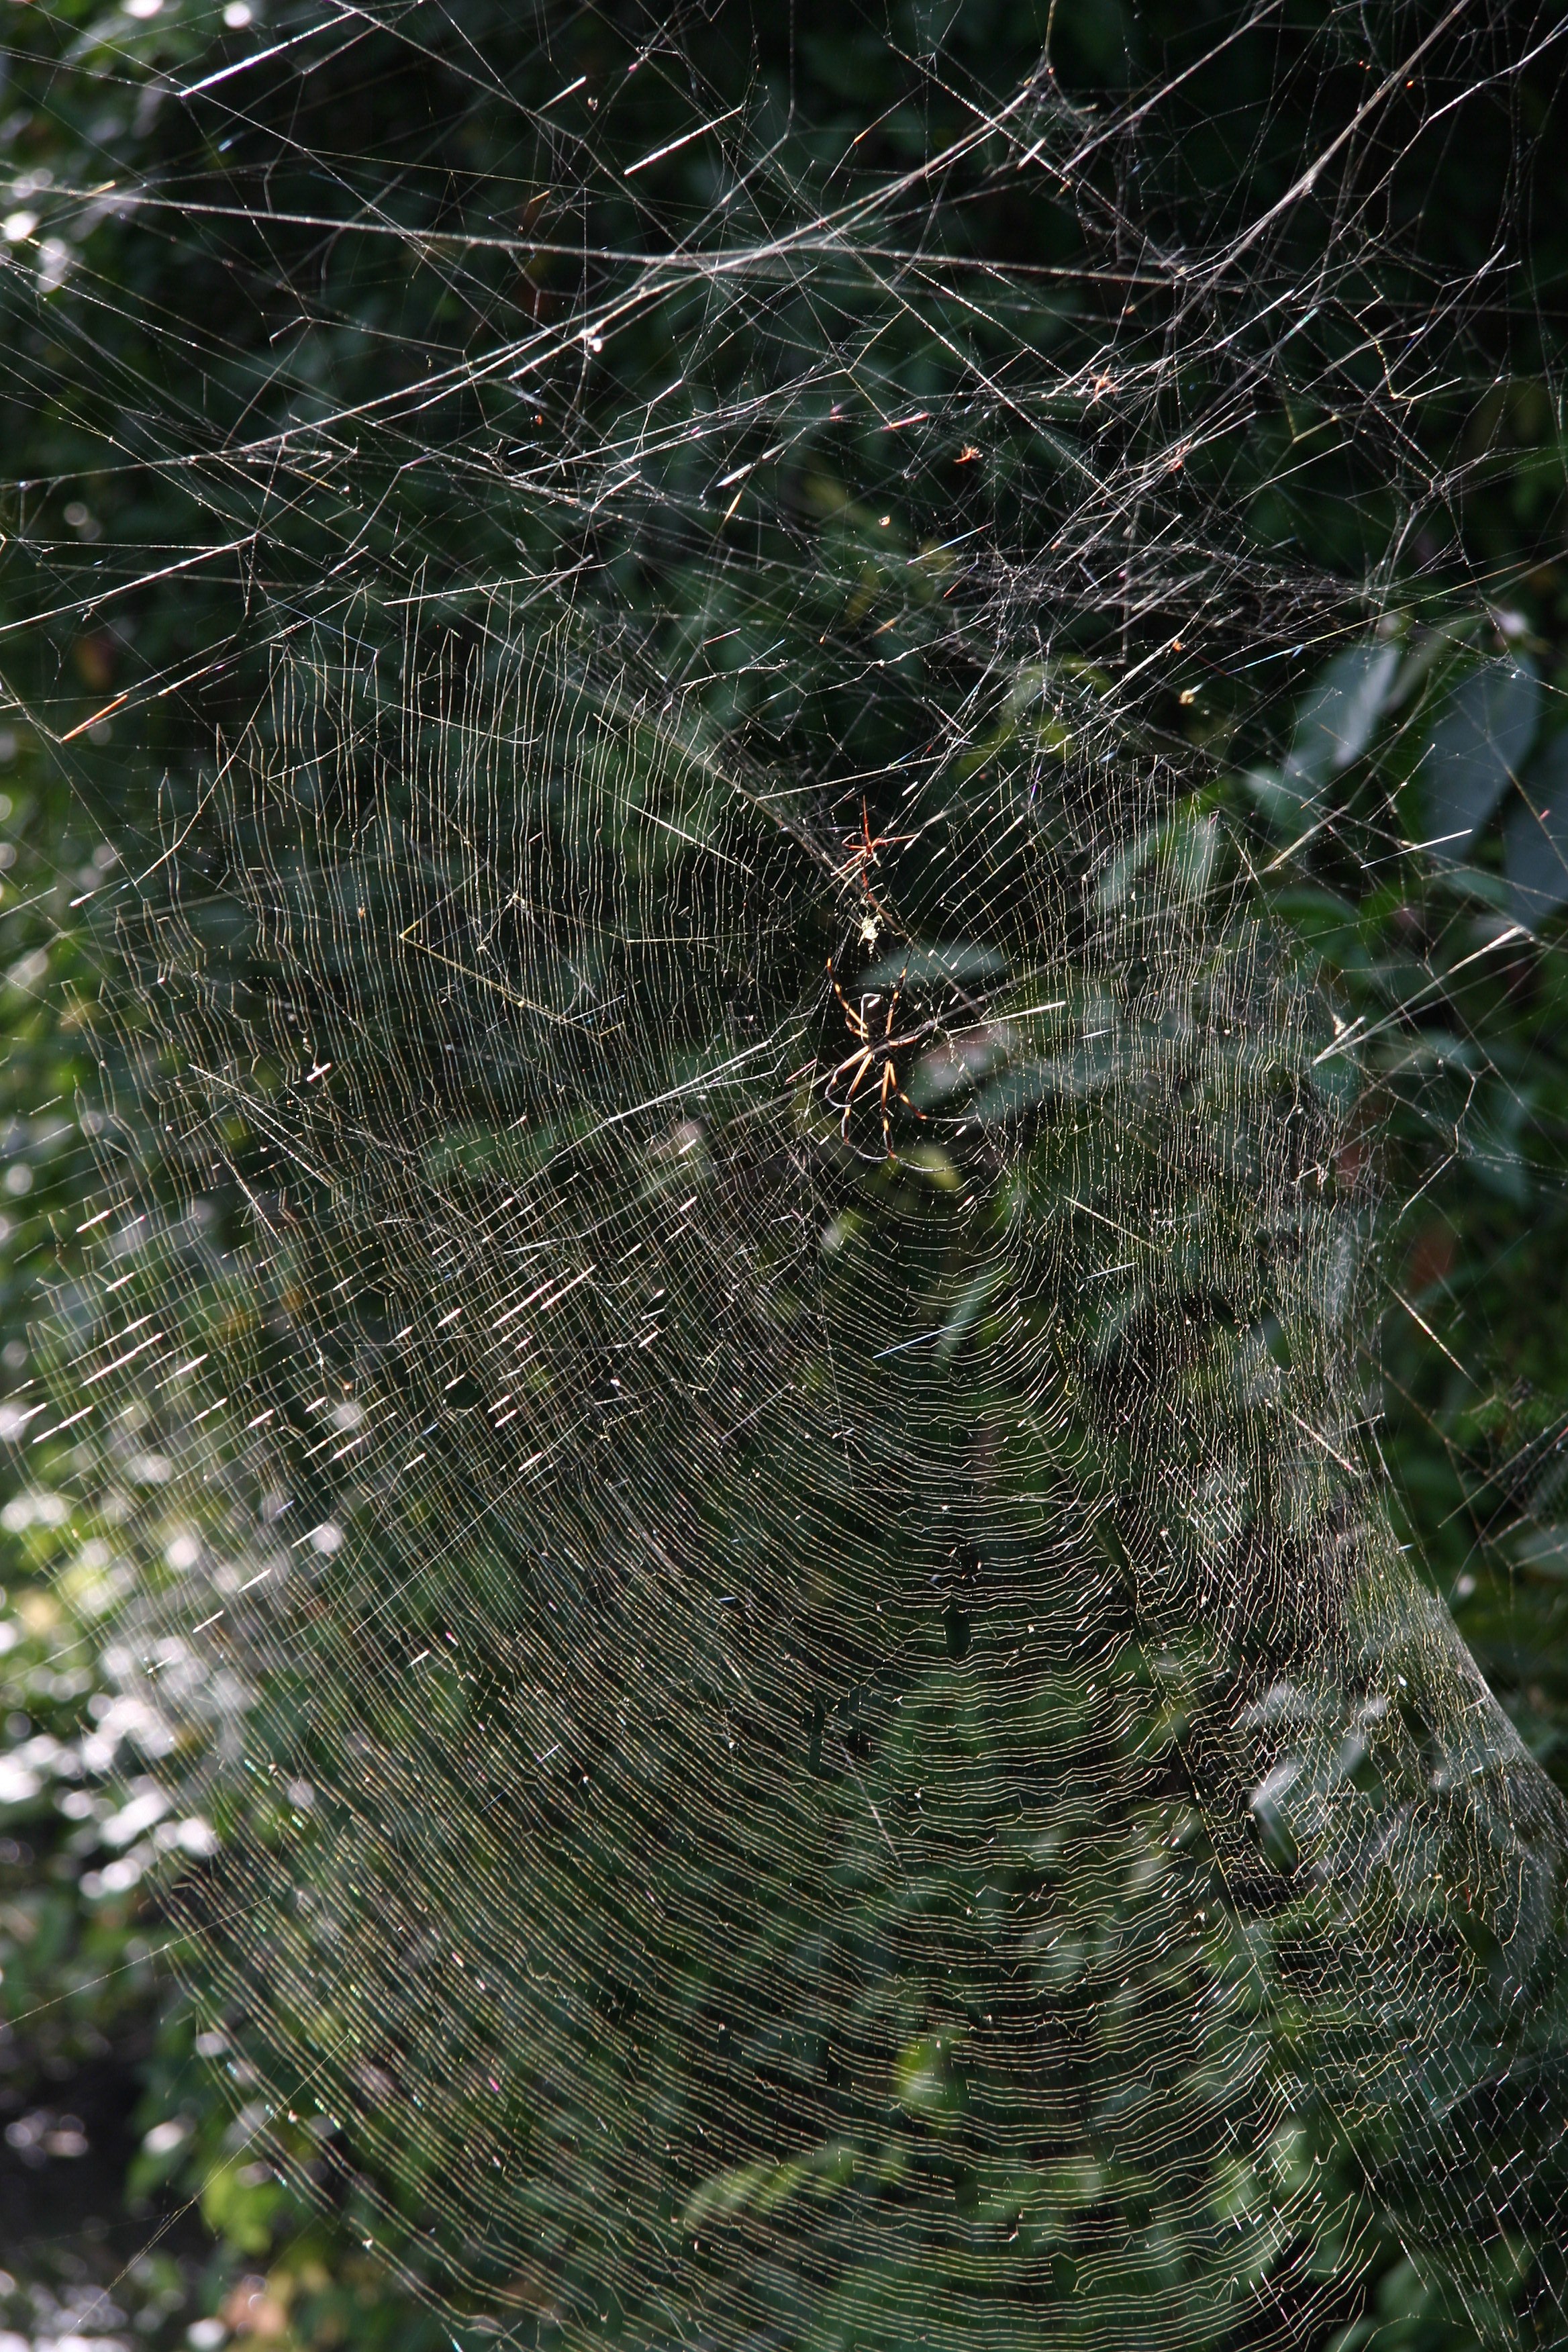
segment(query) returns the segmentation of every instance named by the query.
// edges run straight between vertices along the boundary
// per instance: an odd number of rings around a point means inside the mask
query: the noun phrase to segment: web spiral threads
[[[816,2351],[1311,2344],[1348,2312],[1381,2215],[1483,2317],[1512,2233],[1549,2233],[1560,2192],[1563,1813],[1394,1538],[1365,1407],[1364,1325],[1378,1201],[1355,1053],[1280,914],[1259,795],[1329,829],[1329,786],[1291,751],[1245,791],[1184,712],[1219,678],[1240,740],[1276,733],[1303,645],[1378,662],[1392,558],[1368,556],[1355,591],[1258,536],[1241,472],[1301,390],[1326,410],[1373,336],[1352,456],[1382,497],[1423,498],[1403,422],[1432,362],[1362,317],[1388,254],[1355,206],[1300,227],[1336,155],[1384,183],[1392,68],[1289,175],[1205,198],[1179,240],[1181,83],[1116,110],[1120,162],[1043,65],[900,167],[846,185],[748,98],[642,152],[613,125],[528,126],[593,236],[572,290],[515,292],[496,347],[282,434],[276,467],[317,535],[302,555],[255,451],[203,451],[201,481],[245,559],[263,677],[98,923],[117,1063],[100,1121],[111,1232],[60,1326],[58,1390],[76,1416],[133,1414],[203,1541],[195,1570],[146,1574],[122,1608],[121,1666],[172,1727],[166,1777],[199,1790],[218,1849],[169,1887],[189,1984],[231,2048],[246,2141],[428,2298],[458,2341]],[[693,225],[626,194],[690,131],[714,138],[724,190]],[[432,464],[485,558],[437,549],[419,505]],[[1446,71],[1502,71],[1479,16],[1452,33]],[[1020,259],[1012,206],[1026,200],[1071,261]],[[1435,33],[1398,15],[1414,92]],[[1295,478],[1289,436],[1254,491]]]

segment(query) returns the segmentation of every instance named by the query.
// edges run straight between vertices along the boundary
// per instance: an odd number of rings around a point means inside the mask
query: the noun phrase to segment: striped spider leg
[[[825,1097],[832,1107],[841,1110],[841,1139],[849,1144],[851,1118],[859,1091],[880,1068],[878,1099],[885,1157],[895,1159],[890,1138],[889,1103],[895,1095],[922,1123],[926,1118],[899,1085],[895,1055],[915,1045],[936,1030],[939,1023],[931,1018],[901,1034],[895,1034],[903,974],[885,1002],[879,992],[862,995],[857,1009],[845,995],[828,957],[827,972],[855,1044],[853,1049],[824,1081]],[[840,1095],[834,1092],[846,1078],[848,1082]]]

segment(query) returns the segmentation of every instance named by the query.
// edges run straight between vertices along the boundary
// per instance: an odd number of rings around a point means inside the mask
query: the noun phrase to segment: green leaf
[[[925,2036],[910,2042],[900,2053],[894,2065],[894,2095],[900,2105],[908,2113],[935,2122],[957,2111],[963,2104],[963,2084],[952,2062],[952,2045],[949,2038],[940,2034]]]
[[[963,942],[949,944],[914,945],[889,952],[862,972],[857,986],[879,988],[893,984],[923,985],[945,981],[957,984],[991,978],[1008,970],[1008,958],[1000,952],[974,943]]]
[[[1283,771],[1284,782],[1296,785],[1303,805],[1327,779],[1346,766],[1365,749],[1382,716],[1399,666],[1399,649],[1392,644],[1366,644],[1347,649],[1331,663],[1299,708],[1292,745]]]
[[[1114,912],[1127,902],[1138,879],[1152,869],[1169,899],[1177,905],[1189,905],[1203,896],[1213,876],[1222,845],[1218,819],[1205,795],[1195,795],[1168,820],[1138,836],[1108,864],[1096,882],[1095,905],[1100,912]]]
[[[1005,1269],[999,1266],[986,1268],[966,1285],[959,1297],[952,1313],[939,1333],[936,1344],[937,1356],[943,1360],[950,1360],[982,1313],[987,1302],[1002,1279]]]
[[[1357,908],[1346,899],[1326,889],[1299,885],[1274,894],[1268,902],[1275,916],[1319,954],[1342,964],[1351,960],[1361,943]]]
[[[1446,698],[1415,770],[1420,781],[1424,845],[1437,864],[1458,864],[1521,770],[1533,740],[1539,718],[1540,684],[1529,658],[1510,656],[1487,663],[1473,670]]]
[[[1521,1567],[1526,1573],[1548,1581],[1568,1583],[1568,1527],[1553,1526],[1533,1530],[1517,1545],[1517,1557]]]
[[[1299,704],[1290,750],[1280,767],[1253,767],[1241,774],[1239,783],[1258,803],[1269,825],[1283,832],[1298,827],[1328,781],[1364,751],[1385,711],[1401,662],[1396,646],[1368,643],[1350,647],[1332,660]]]
[[[1518,920],[1533,926],[1568,901],[1568,733],[1567,730],[1553,738],[1536,764],[1521,797],[1509,815],[1504,836],[1505,866],[1510,888],[1512,909]]]
[[[682,2219],[686,2230],[747,2211],[765,2214],[775,2211],[804,2192],[826,2192],[847,2183],[853,2176],[857,2152],[849,2144],[835,2141],[786,2159],[756,2161],[730,2169],[702,2183],[688,2201]]]
[[[1250,1797],[1250,1807],[1258,1825],[1261,1847],[1271,1866],[1283,1874],[1289,1874],[1300,1861],[1300,1848],[1289,1819],[1286,1800],[1301,1771],[1295,1759],[1287,1759],[1272,1770]]]

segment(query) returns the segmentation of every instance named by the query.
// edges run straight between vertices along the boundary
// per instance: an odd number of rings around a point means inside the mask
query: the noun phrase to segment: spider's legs
[[[868,1045],[854,1063],[854,1075],[847,1090],[842,1106],[841,1138],[847,1144],[849,1125],[853,1103],[857,1093],[874,1064],[874,1053]]]
[[[876,1041],[879,1050],[886,1052],[896,1052],[919,1044],[937,1030],[939,1024],[933,1020],[921,1024],[916,1030],[900,1036],[889,1035]]]
[[[895,1097],[908,1107],[917,1119],[925,1124],[927,1115],[914,1105],[907,1094],[897,1083],[896,1066],[890,1057],[884,1062],[879,1103],[880,1114],[886,1154],[889,1160],[896,1157],[891,1148],[889,1118],[890,1099]]]
[[[831,1072],[824,1082],[824,1092],[831,1098],[831,1089],[847,1072],[861,1073],[866,1065],[874,1058],[875,1048],[870,1045],[859,1045]]]
[[[852,1034],[862,1043],[868,1043],[868,1024],[863,1013],[852,1007],[845,995],[834,971],[831,955],[827,960],[826,968],[834,991],[838,999]]]

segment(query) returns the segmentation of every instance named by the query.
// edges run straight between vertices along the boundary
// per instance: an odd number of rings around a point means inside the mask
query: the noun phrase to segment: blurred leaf
[[[1282,832],[1298,826],[1329,779],[1364,751],[1387,708],[1400,666],[1400,650],[1394,645],[1367,644],[1349,648],[1335,658],[1298,706],[1290,751],[1280,767],[1252,767],[1240,776],[1241,786],[1257,801],[1270,824]]]
[[[1534,739],[1539,716],[1540,684],[1529,657],[1511,657],[1486,663],[1465,677],[1446,698],[1415,768],[1420,782],[1424,845],[1438,864],[1458,864],[1519,772]]]
[[[857,2151],[847,2144],[835,2141],[792,2158],[752,2163],[734,2168],[704,2182],[689,2198],[683,2217],[683,2226],[689,2230],[716,2218],[721,2219],[747,2210],[764,2214],[773,2212],[803,2191],[816,2189],[819,2193],[841,2186],[853,2177]]]
[[[1294,779],[1274,767],[1252,767],[1243,772],[1237,780],[1242,789],[1258,803],[1268,824],[1282,833],[1299,825],[1305,803]]]
[[[1361,944],[1358,911],[1350,901],[1328,890],[1302,886],[1279,892],[1270,898],[1271,912],[1319,954],[1342,964],[1353,960]]]
[[[944,981],[959,983],[992,978],[1008,970],[1007,956],[975,943],[961,942],[950,944],[915,945],[888,952],[861,974],[858,984],[869,989],[896,984],[920,985]]]
[[[1142,834],[1109,863],[1096,886],[1096,906],[1102,911],[1114,911],[1126,902],[1139,876],[1152,866],[1162,875],[1176,904],[1187,905],[1202,896],[1212,877],[1221,845],[1218,818],[1202,795],[1186,803],[1172,820]]]
[[[913,2041],[901,2051],[894,2065],[894,2093],[900,2105],[907,2112],[934,2123],[954,2113],[963,2105],[963,2083],[952,2065],[950,2040],[938,2034]]]
[[[259,2255],[269,2248],[285,2197],[279,2183],[259,2165],[221,2166],[205,2184],[199,2200],[203,2218],[212,2231],[247,2255]]]
[[[1394,644],[1367,644],[1348,649],[1331,662],[1299,708],[1291,749],[1283,770],[1283,782],[1299,785],[1303,805],[1319,785],[1346,766],[1366,748],[1384,712],[1400,663],[1399,650]]]
[[[1286,1800],[1300,1776],[1300,1767],[1291,1759],[1276,1767],[1254,1792],[1249,1802],[1258,1825],[1262,1850],[1271,1865],[1283,1874],[1289,1874],[1300,1862],[1300,1847],[1289,1816]]]
[[[965,1286],[951,1316],[939,1333],[936,1344],[937,1356],[943,1360],[951,1359],[980,1315],[1003,1277],[1004,1267],[987,1267]]]
[[[1504,835],[1505,866],[1511,890],[1513,912],[1521,922],[1536,924],[1568,901],[1568,732],[1555,736],[1534,766],[1522,797],[1510,814]]]
[[[1529,1574],[1555,1582],[1568,1583],[1568,1525],[1531,1529],[1517,1547],[1517,1557],[1522,1569]]]

